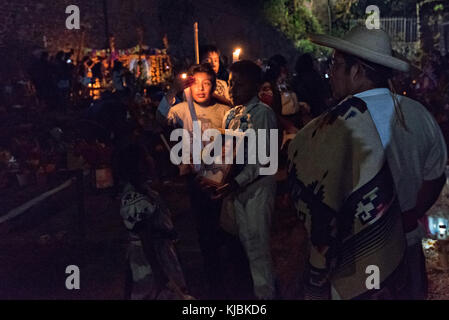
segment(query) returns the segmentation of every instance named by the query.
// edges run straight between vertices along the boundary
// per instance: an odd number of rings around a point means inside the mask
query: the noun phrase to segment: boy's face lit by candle
[[[213,82],[210,75],[204,72],[199,72],[194,74],[194,81],[191,87],[192,96],[195,102],[201,105],[209,105],[212,97],[212,94],[215,88],[214,87]]]
[[[209,63],[212,67],[215,73],[218,74],[220,66],[220,57],[218,53],[216,52],[210,52],[202,62],[203,63]]]

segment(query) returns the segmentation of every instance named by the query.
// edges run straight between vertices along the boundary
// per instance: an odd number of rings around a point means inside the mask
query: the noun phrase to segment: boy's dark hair
[[[197,73],[205,73],[209,75],[211,79],[213,87],[213,91],[211,92],[214,92],[216,87],[216,82],[217,76],[209,63],[202,63],[204,64],[194,65],[190,68],[189,73],[190,76],[194,76]]]
[[[239,77],[240,77],[256,86],[259,86],[262,82],[262,71],[260,67],[255,63],[251,61],[247,60],[243,60],[233,64],[230,68],[230,71],[239,75]]]
[[[217,47],[216,47],[212,45],[207,45],[200,47],[200,61],[202,61],[206,58],[208,54],[213,53],[218,53],[216,54],[220,55],[220,52]]]
[[[362,59],[350,54],[342,53],[343,58],[345,62],[345,72],[349,74],[351,67],[358,63],[360,63],[364,69],[366,77],[378,88],[389,88],[388,80],[393,77],[393,71],[392,69],[369,61]]]

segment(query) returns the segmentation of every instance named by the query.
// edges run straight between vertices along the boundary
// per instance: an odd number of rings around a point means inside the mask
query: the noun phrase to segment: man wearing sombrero
[[[392,56],[390,37],[382,30],[369,30],[363,27],[356,27],[341,39],[325,35],[310,35],[314,43],[334,49],[331,66],[331,84],[334,96],[340,103],[329,111],[313,121],[300,132],[292,142],[289,150],[291,191],[295,205],[308,230],[310,239],[310,251],[304,279],[305,299],[426,299],[427,283],[424,257],[421,246],[422,228],[419,220],[437,199],[445,182],[445,168],[447,161],[446,144],[437,123],[423,105],[409,98],[395,94],[390,80],[393,70],[409,71],[409,64]]]

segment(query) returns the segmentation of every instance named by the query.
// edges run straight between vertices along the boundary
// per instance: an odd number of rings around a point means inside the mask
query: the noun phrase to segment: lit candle
[[[182,79],[187,79],[187,74],[185,73],[184,72],[181,76]]]
[[[240,59],[241,49],[239,48],[237,49],[233,52],[233,61],[234,63],[239,61]]]

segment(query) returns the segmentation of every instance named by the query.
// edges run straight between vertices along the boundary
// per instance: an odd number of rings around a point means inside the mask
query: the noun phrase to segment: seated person
[[[187,293],[186,282],[174,246],[176,235],[171,218],[171,213],[157,193],[146,184],[150,167],[148,154],[143,147],[136,145],[129,145],[122,150],[119,156],[119,174],[122,181],[125,185],[122,197],[120,214],[129,233],[129,241],[127,257],[129,270],[126,293],[126,298],[133,300],[178,299],[188,300],[193,299]]]

